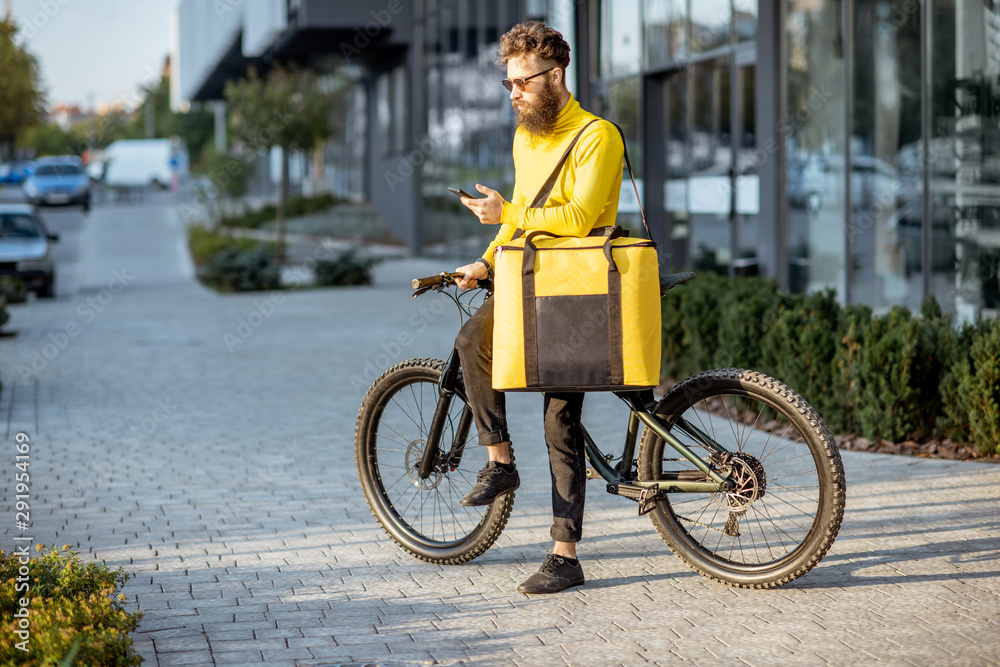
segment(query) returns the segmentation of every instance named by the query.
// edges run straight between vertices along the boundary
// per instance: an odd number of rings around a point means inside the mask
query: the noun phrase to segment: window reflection
[[[726,57],[696,64],[690,68],[692,111],[690,126],[688,156],[689,160],[688,209],[691,215],[690,251],[695,269],[712,270],[727,274],[732,255],[730,221],[731,204],[729,171],[732,164],[731,122],[730,107],[731,90],[729,62]]]
[[[643,19],[646,63],[647,67],[656,67],[680,60],[687,56],[687,22],[686,18],[687,4],[685,0],[644,0]]]
[[[842,43],[839,3],[807,0],[789,0],[786,28],[787,48],[787,117],[780,120],[778,138],[787,145],[787,169],[789,286],[792,291],[816,291],[828,288],[835,289],[840,299],[844,298],[846,285],[844,183],[843,174],[846,124],[843,109],[843,61],[839,54],[831,54],[831,46]]]
[[[690,53],[700,53],[728,45],[731,41],[732,17],[732,10],[729,0],[698,0],[691,2]]]
[[[1000,103],[1000,5],[996,0],[952,0],[935,4],[932,42],[934,55],[930,155],[932,211],[932,290],[944,307],[953,309],[961,323],[1000,315]]]
[[[639,71],[642,64],[641,0],[617,0],[613,3],[606,0],[602,4],[601,45],[600,50],[602,62],[602,75],[607,76],[618,74],[627,74]]]
[[[919,156],[914,154],[921,138],[920,6],[907,0],[884,1],[874,4],[856,5],[853,135],[851,158],[851,212],[849,229],[853,270],[851,274],[851,300],[871,306],[878,311],[900,303],[918,310],[923,294],[922,189],[922,168]]]

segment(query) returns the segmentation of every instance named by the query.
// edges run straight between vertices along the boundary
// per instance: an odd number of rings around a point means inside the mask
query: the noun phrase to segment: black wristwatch
[[[492,266],[486,258],[480,257],[475,261],[483,263],[486,267],[488,271],[487,278],[492,280],[494,276],[494,271]]]

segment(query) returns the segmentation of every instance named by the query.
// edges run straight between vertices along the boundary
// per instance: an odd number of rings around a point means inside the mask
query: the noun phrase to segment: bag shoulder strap
[[[611,122],[618,131],[622,139],[624,150],[624,160],[629,172],[633,187],[636,196],[642,222],[648,238],[652,241],[652,236],[645,218],[641,200],[637,187],[627,150],[627,144],[623,130],[618,124]]]
[[[547,200],[566,161],[584,132],[588,127],[599,119],[595,118],[587,123],[575,136],[567,147],[549,176],[530,205],[531,208],[541,208]],[[653,240],[645,217],[627,150],[627,144],[623,130],[617,123],[610,123],[617,129],[623,142],[624,160],[629,173],[637,200],[642,222],[648,238]]]
[[[576,135],[568,145],[548,178],[544,183],[534,199],[530,205],[531,208],[541,208],[547,200],[561,171],[563,166],[573,149],[584,132],[588,127],[599,119],[595,118],[587,123]]]

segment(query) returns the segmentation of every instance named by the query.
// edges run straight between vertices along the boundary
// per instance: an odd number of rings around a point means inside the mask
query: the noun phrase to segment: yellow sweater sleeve
[[[611,196],[611,190],[621,173],[624,148],[617,130],[607,121],[595,123],[595,129],[586,131],[574,149],[571,157],[562,168],[574,176],[574,189],[567,203],[532,209],[523,198],[504,204],[501,216],[501,233],[506,228],[514,229],[520,228],[526,231],[543,230],[561,236],[585,236],[590,232]],[[524,181],[540,188],[549,174],[532,174]]]

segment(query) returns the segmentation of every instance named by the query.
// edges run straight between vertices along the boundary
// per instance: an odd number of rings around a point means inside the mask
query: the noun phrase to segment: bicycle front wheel
[[[811,570],[828,552],[839,530],[845,506],[845,480],[840,454],[825,423],[802,397],[775,379],[753,371],[728,369],[703,372],[678,384],[660,401],[655,412],[674,436],[707,461],[715,451],[704,443],[704,435],[730,452],[726,466],[738,486],[725,493],[669,493],[656,502],[650,516],[660,536],[676,555],[702,574],[721,583],[744,588],[772,588],[791,581]],[[647,428],[639,445],[639,480],[685,479],[694,480],[706,477]]]
[[[444,564],[461,564],[481,555],[496,541],[510,516],[514,493],[506,494],[486,507],[463,507],[459,501],[476,484],[477,472],[488,463],[487,449],[479,444],[469,408],[458,395],[454,395],[444,423],[433,468],[427,478],[421,478],[417,471],[425,454],[431,422],[440,399],[439,383],[445,363],[435,359],[411,359],[391,367],[375,381],[363,401],[356,426],[355,441],[356,462],[361,485],[371,512],[389,536],[403,549],[421,560]]]

